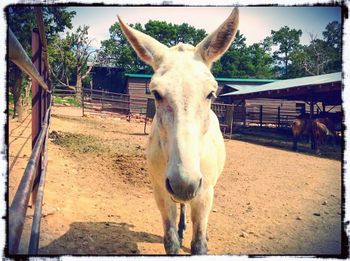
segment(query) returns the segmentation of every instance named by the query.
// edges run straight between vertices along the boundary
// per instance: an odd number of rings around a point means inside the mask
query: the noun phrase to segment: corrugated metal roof
[[[253,89],[251,88],[256,88],[261,85],[246,85],[230,84],[226,84],[225,86],[229,87],[235,90],[236,91],[247,91]]]
[[[236,91],[220,95],[221,96],[230,96],[246,94],[254,93],[259,92],[279,90],[298,87],[305,86],[310,86],[317,85],[334,82],[338,82],[342,80],[341,71],[336,73],[326,74],[322,75],[305,77],[292,79],[283,80],[279,80],[271,83],[261,85],[248,88],[242,88]],[[232,87],[237,89],[234,86]]]
[[[218,77],[217,76],[216,81],[225,82],[260,82],[269,83],[277,80],[272,79],[262,79],[244,78],[222,78]],[[150,78],[154,75],[148,74],[128,74],[128,73],[124,75],[128,77],[141,78]]]
[[[124,75],[128,77],[141,78],[150,78],[154,75],[148,74],[126,74]]]
[[[263,82],[268,83],[276,81],[277,80],[271,79],[262,79],[246,78],[221,78],[219,77],[214,79],[216,79],[216,81],[227,82],[233,81],[242,82]]]

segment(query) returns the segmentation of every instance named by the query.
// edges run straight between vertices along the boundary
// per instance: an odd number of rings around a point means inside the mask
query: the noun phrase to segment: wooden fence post
[[[84,88],[82,88],[81,93],[82,98],[81,96],[82,113],[82,116],[84,116]]]
[[[102,90],[102,94],[101,98],[102,96],[101,101],[102,105],[100,106],[102,107],[101,111],[105,110],[104,109],[104,90]]]
[[[314,115],[314,101],[310,101],[310,120],[312,120]],[[315,145],[314,147],[314,141],[312,135],[309,136],[309,141],[311,149],[314,149]]]
[[[259,121],[260,127],[262,127],[263,117],[263,105],[260,105]]]
[[[247,115],[246,111],[246,107],[244,104],[243,113],[243,118],[244,116],[243,121],[243,126],[246,127],[246,119]]]
[[[278,128],[280,128],[281,127],[280,122],[280,105],[278,108],[277,124]]]

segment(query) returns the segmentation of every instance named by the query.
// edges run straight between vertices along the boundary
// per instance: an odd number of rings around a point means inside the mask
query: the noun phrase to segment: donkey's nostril
[[[199,190],[202,185],[202,179],[201,177],[198,188],[197,187],[197,192]]]
[[[166,182],[166,188],[170,194],[174,194],[173,190],[172,190],[169,179],[167,177]]]

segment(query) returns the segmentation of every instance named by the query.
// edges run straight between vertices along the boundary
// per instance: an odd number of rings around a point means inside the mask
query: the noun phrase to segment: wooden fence
[[[56,85],[55,87],[54,85],[53,91],[53,95],[59,97],[74,97],[76,93],[76,91],[72,89],[70,89],[61,85]]]
[[[262,126],[284,128],[289,128],[296,116],[300,114],[299,112],[289,107],[285,108],[278,106],[253,104],[255,105],[238,106],[229,104],[213,103],[212,105],[212,109],[216,114],[221,124],[228,124],[232,120],[233,126]],[[103,90],[83,89],[82,96],[82,102],[83,116],[85,112],[115,112],[128,115],[131,113],[131,100],[130,95],[105,91]],[[59,97],[75,96],[75,92],[71,90],[55,88],[54,95],[61,96]],[[133,113],[137,112],[143,115],[146,113],[146,109],[138,110],[133,109]],[[140,99],[140,108],[146,108],[147,100],[141,102],[141,97]],[[227,111],[230,107],[233,112],[231,114]],[[138,99],[134,97],[133,100],[135,107],[135,100]],[[229,119],[226,117],[233,117]]]
[[[229,125],[232,120],[233,127],[238,126],[259,126],[283,128],[288,128],[296,116],[301,113],[287,105],[286,107],[269,104],[249,104],[244,106],[240,105],[213,103],[212,105],[212,109],[218,117],[220,123]],[[83,115],[86,111],[95,112],[115,112],[129,115],[132,112],[144,115],[146,112],[146,107],[147,100],[142,97],[136,97],[130,98],[130,95],[105,91],[103,90],[83,89],[82,96],[82,103]],[[54,95],[60,97],[75,96],[75,91],[73,90],[55,87],[54,91]],[[229,114],[229,109],[234,111]]]
[[[102,112],[102,111],[122,113],[123,114],[130,114],[130,104],[129,95],[118,93],[89,89],[83,89],[82,96],[82,102],[83,116],[85,111]]]

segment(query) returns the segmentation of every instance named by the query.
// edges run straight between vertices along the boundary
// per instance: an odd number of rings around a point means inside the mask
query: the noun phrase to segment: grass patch
[[[68,104],[72,106],[80,107],[81,106],[79,102],[78,102],[72,97],[62,97],[54,96],[53,99],[53,103],[56,104]]]
[[[10,92],[8,98],[9,96],[8,101],[9,104],[13,104],[14,102],[13,98],[13,94],[11,93]]]
[[[109,148],[104,145],[100,140],[94,137],[86,135],[80,134],[76,134],[64,132],[57,131],[52,131],[49,135],[49,137],[52,141],[54,144],[59,145],[68,149],[74,151],[81,153],[98,153],[109,152]]]

